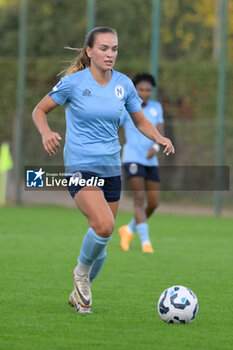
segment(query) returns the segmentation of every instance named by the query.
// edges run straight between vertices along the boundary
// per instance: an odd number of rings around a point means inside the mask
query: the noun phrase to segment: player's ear
[[[85,50],[86,48],[86,53],[89,58],[91,58],[92,53],[92,49],[88,46],[86,46]]]

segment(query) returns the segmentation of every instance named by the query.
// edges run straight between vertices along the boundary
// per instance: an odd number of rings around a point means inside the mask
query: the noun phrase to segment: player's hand
[[[156,142],[148,151],[146,157],[147,159],[151,159],[152,158],[158,153],[160,148],[158,144]]]
[[[61,139],[60,135],[58,133],[50,131],[42,134],[42,142],[45,150],[50,156],[55,154],[57,150],[60,146],[59,142]]]
[[[149,159],[153,158],[155,156],[156,152],[154,148],[150,148],[147,152],[146,158]]]
[[[162,137],[157,138],[156,141],[159,144],[165,147],[163,153],[165,153],[167,155],[171,154],[170,153],[174,154],[175,152],[174,146],[173,145],[170,139],[160,136]]]

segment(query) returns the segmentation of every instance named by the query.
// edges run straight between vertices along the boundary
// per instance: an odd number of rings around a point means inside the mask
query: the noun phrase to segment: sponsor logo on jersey
[[[82,95],[85,96],[91,96],[91,91],[87,89],[84,90]]]

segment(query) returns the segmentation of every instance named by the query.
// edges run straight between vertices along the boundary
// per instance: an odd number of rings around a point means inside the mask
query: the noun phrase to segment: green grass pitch
[[[88,349],[94,350],[103,349],[134,349],[209,350],[232,349],[232,308],[233,302],[232,269],[233,263],[232,245],[233,219],[223,219],[207,217],[201,217],[162,215],[154,215],[149,222],[152,240],[156,253],[149,255],[142,254],[138,237],[133,238],[130,252],[121,252],[117,230],[120,225],[127,223],[131,217],[131,213],[119,213],[116,222],[116,228],[108,248],[108,257],[99,277],[92,286],[93,300],[93,315],[79,315],[68,304],[68,297],[73,287],[72,273],[87,225],[86,219],[75,209],[67,209],[48,206],[44,207],[0,208],[0,350],[15,349],[19,350]],[[199,312],[194,322],[187,325],[177,325],[165,324],[159,317],[157,311],[157,301],[163,290],[175,284],[187,286],[195,292],[199,300]]]

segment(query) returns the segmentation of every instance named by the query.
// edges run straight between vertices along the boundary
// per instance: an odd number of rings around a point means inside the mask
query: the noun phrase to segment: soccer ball
[[[161,318],[167,323],[189,323],[193,321],[196,316],[198,312],[198,302],[197,298],[193,292],[189,289],[183,286],[174,286],[165,290],[161,295],[158,302],[158,312]]]

